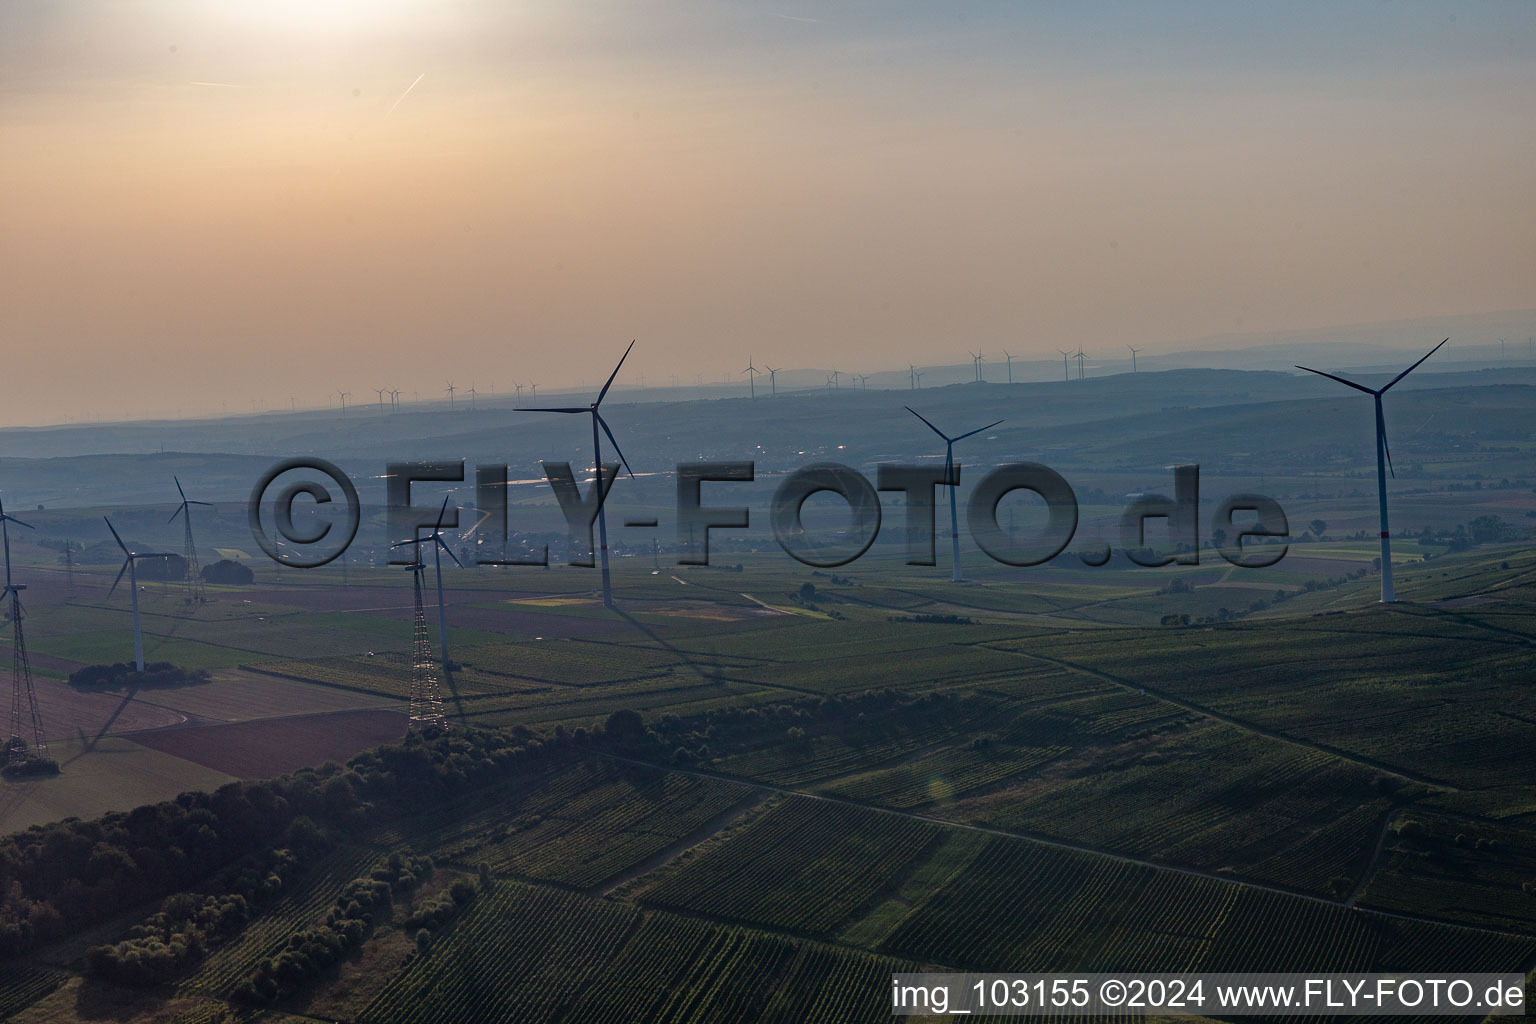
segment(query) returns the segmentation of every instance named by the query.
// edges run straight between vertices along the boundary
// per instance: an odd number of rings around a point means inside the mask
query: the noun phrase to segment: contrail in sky
[[[392,113],[424,77],[425,72],[422,72],[401,95],[389,109],[386,116]]]

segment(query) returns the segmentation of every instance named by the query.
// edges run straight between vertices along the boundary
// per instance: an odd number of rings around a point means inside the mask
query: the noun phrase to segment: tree
[[[1316,538],[1321,539],[1326,529],[1326,522],[1321,519],[1313,519],[1309,525],[1311,531]]]
[[[605,735],[611,740],[621,743],[642,738],[645,733],[644,721],[639,713],[631,709],[621,709],[610,714],[605,725]]]

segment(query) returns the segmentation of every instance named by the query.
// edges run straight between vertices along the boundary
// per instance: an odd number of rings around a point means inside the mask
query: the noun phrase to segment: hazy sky
[[[961,359],[974,346],[1026,352],[1536,306],[1536,3],[1154,4],[645,3],[479,0],[9,0],[0,6],[1,424],[264,407],[323,404],[339,388],[369,402],[380,385],[440,395],[445,380],[508,392],[514,380],[571,384],[600,377],[630,337],[639,337],[631,374],[721,377],[746,363],[872,369]]]

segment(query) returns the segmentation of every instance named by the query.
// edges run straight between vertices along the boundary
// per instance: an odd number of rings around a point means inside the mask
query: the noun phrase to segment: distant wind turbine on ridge
[[[1137,372],[1137,367],[1136,356],[1141,349],[1134,348],[1127,343],[1127,347],[1131,352],[1133,359],[1133,373]]]
[[[753,364],[752,359],[749,354],[749,359],[748,366],[740,372],[748,375],[750,388],[750,397],[755,399],[755,376],[760,373]]]
[[[1058,352],[1063,355],[1064,371],[1064,381],[1071,382],[1069,361],[1071,357],[1070,350],[1063,350],[1057,349]]]
[[[1408,368],[1379,389],[1374,389],[1339,376],[1299,365],[1295,368],[1323,376],[1373,396],[1375,411],[1376,445],[1380,526],[1381,570],[1381,603],[1393,603],[1395,599],[1390,553],[1386,481],[1388,471],[1395,479],[1395,470],[1391,469],[1390,453],[1386,437],[1382,401],[1382,396],[1448,342],[1446,338]]]
[[[766,371],[770,378],[771,396],[776,396],[776,374],[778,370],[777,368],[767,367]]]
[[[523,410],[568,414],[587,414],[591,415],[594,446],[594,485],[598,490],[597,516],[599,531],[603,603],[607,607],[613,607],[605,511],[606,491],[603,485],[599,429],[608,437],[627,472],[634,476],[611,430],[599,411],[601,405],[634,345],[632,340],[596,398],[589,406],[567,407],[536,407]]]
[[[952,438],[937,428],[933,423],[910,407],[904,407],[946,441],[945,470],[945,481],[950,490],[951,533],[952,549],[952,581],[960,583],[962,576],[960,556],[956,496],[959,481],[954,477],[953,446],[956,442],[990,429],[1000,424],[1003,420],[995,421],[987,425]]]

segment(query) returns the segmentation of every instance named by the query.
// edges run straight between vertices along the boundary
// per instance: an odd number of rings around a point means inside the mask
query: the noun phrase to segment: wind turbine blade
[[[1298,365],[1296,365],[1296,368],[1317,374],[1331,379],[1355,389],[1370,394],[1375,395],[1379,392],[1365,386],[1338,376],[1314,369]]]
[[[176,511],[173,512],[172,516],[168,518],[167,522],[169,523],[174,521],[178,516],[182,514],[186,507],[185,499],[182,504],[177,507]]]
[[[179,482],[179,478],[173,474],[173,480],[175,483],[179,494],[184,503],[186,500],[186,496]]]
[[[985,426],[958,436],[952,440],[956,441],[981,433],[994,427],[1000,424],[1004,420],[999,420]]]
[[[132,557],[132,553],[126,546],[108,518],[103,517],[119,547],[124,551],[125,555]]]
[[[463,567],[451,549],[442,539],[438,534],[434,533],[431,539],[442,549],[444,553],[447,553],[452,561],[461,568]]]
[[[1380,393],[1384,393],[1410,373],[1448,342],[1449,338],[1446,338],[1427,354],[1401,373],[1385,386],[1380,389]]]
[[[407,539],[390,544],[390,548],[393,549],[410,545],[418,545],[421,541],[418,539]]]
[[[12,516],[6,515],[0,515],[0,516],[4,521],[14,523],[20,526],[30,529],[35,529],[33,526]]]
[[[191,500],[186,503],[192,505],[196,505],[210,507],[214,507],[214,503],[207,502],[203,501]]]
[[[434,529],[434,537],[441,531],[446,510],[451,495],[445,495]]]
[[[1378,396],[1376,407],[1377,430],[1380,437],[1390,475],[1395,479],[1395,470],[1392,463],[1381,404]]]
[[[521,407],[516,411],[533,411],[570,414],[577,413],[587,413],[591,411],[591,407]]]
[[[636,341],[632,340],[615,369],[606,382],[600,392],[593,404],[594,407],[600,404],[616,378]]]
[[[107,596],[110,598],[120,583],[124,575],[128,570],[131,561],[131,557],[125,560]]]
[[[922,421],[932,430],[947,442],[952,440],[918,412],[908,407],[904,406],[904,408]]]
[[[618,453],[625,468],[630,474],[633,479],[634,475],[615,438],[613,433],[604,419],[598,414],[594,410],[593,414],[599,424],[617,453]]]

